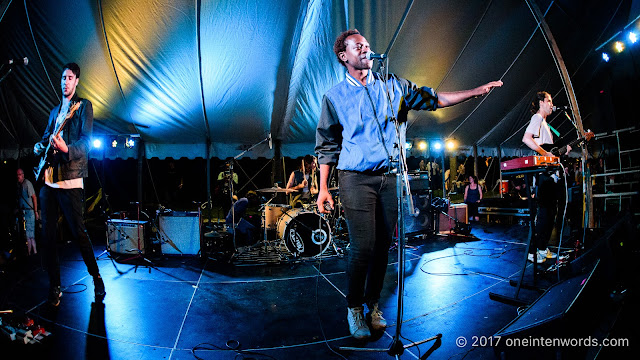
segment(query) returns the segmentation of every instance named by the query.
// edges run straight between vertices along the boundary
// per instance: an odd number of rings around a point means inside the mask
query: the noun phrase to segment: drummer
[[[286,189],[295,190],[290,195],[290,204],[292,208],[302,207],[313,202],[313,197],[317,195],[318,191],[317,161],[315,157],[311,155],[306,155],[302,160],[300,168],[292,172],[287,184]]]

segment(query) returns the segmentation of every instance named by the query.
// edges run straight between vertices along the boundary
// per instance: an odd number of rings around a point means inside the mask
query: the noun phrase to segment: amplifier
[[[138,250],[144,254],[146,250],[146,236],[147,221],[126,220],[114,219],[109,219],[107,222],[107,238],[109,250],[111,252],[119,254],[138,254]]]
[[[448,208],[448,212],[449,216],[455,219],[453,220],[441,213],[439,213],[439,232],[448,232],[455,228],[455,221],[456,220],[460,223],[468,224],[468,213],[467,204],[463,203],[457,204],[451,204]]]
[[[201,249],[200,216],[198,212],[174,212],[173,213],[159,216],[159,235],[162,253],[168,255],[198,255]]]
[[[416,173],[412,174],[408,174],[410,185],[412,191],[417,190],[429,190],[430,188],[429,175],[428,173],[420,173],[414,174]]]

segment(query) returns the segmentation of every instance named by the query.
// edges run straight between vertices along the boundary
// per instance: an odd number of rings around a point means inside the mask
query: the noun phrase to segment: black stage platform
[[[48,284],[38,256],[18,260],[4,266],[0,281],[2,294],[0,310],[11,309],[32,318],[52,334],[41,343],[25,345],[2,338],[2,358],[43,359],[327,359],[342,358],[333,352],[340,346],[387,347],[395,331],[397,275],[396,251],[391,252],[381,307],[391,326],[369,342],[357,342],[349,336],[345,310],[346,258],[335,256],[324,259],[294,263],[240,266],[209,258],[173,257],[153,259],[153,266],[118,263],[104,256],[98,261],[108,294],[102,303],[94,303],[93,285],[76,247],[66,243],[61,250],[63,295],[60,306],[55,309],[45,303]],[[407,349],[401,359],[494,359],[497,355],[490,343],[472,347],[474,341],[495,334],[517,316],[519,308],[491,300],[488,292],[514,293],[508,279],[516,279],[522,266],[527,230],[525,226],[475,224],[471,237],[452,237],[413,238],[407,249],[403,334],[407,343],[442,333],[442,340]],[[606,309],[595,308],[585,316],[601,313],[619,314],[612,333],[618,337],[632,336],[624,330],[631,316],[619,316],[638,313],[623,302],[610,303]],[[339,352],[346,359],[382,359],[393,358],[385,353]],[[520,297],[533,301],[541,295],[538,291],[522,289]],[[538,276],[541,285],[551,285],[556,275]],[[630,349],[603,350],[604,355]],[[574,354],[586,355],[588,349],[578,349]],[[95,242],[96,256],[104,247]],[[531,279],[530,265],[525,279]]]

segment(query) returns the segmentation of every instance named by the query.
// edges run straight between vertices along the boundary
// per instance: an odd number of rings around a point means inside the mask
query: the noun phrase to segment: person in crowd
[[[478,184],[476,175],[470,175],[468,179],[470,183],[465,187],[464,194],[464,201],[467,205],[469,214],[469,219],[472,220],[479,221],[478,207],[483,197],[482,188]]]
[[[39,219],[38,204],[36,195],[32,184],[25,176],[23,169],[17,169],[17,208],[20,222],[26,238],[28,255],[36,254],[37,252],[35,237],[35,221]]]

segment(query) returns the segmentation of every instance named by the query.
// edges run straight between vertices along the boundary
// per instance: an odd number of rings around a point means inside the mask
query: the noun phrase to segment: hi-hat
[[[291,189],[282,188],[276,187],[270,187],[272,188],[268,188],[258,189],[257,191],[265,193],[290,193],[295,191],[297,190]]]

